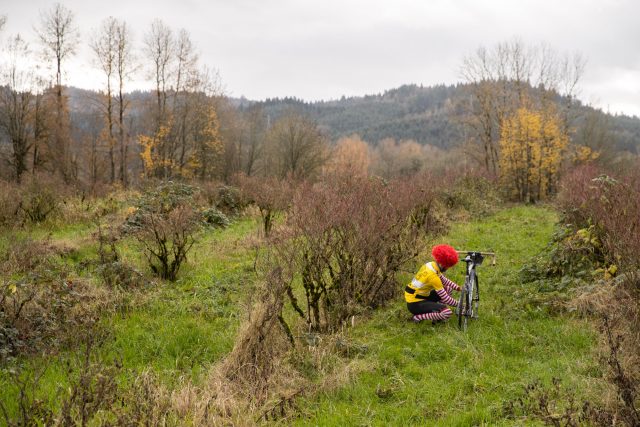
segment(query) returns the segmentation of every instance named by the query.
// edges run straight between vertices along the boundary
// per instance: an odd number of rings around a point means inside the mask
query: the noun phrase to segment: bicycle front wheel
[[[473,294],[472,301],[472,310],[471,317],[475,319],[479,318],[478,317],[479,301],[479,284],[477,275],[473,274],[472,279],[472,290],[473,288],[472,296]]]
[[[459,328],[466,332],[468,319],[469,299],[467,284],[465,282],[465,286],[461,290],[461,294],[458,303],[458,318]]]

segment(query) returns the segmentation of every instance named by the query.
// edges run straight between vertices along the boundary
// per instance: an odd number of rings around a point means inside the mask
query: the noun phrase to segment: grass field
[[[601,375],[594,349],[596,335],[587,321],[566,317],[549,317],[541,311],[514,304],[512,291],[520,285],[517,273],[522,264],[545,247],[551,234],[557,216],[547,208],[513,207],[483,220],[455,225],[442,241],[467,250],[493,250],[498,254],[495,267],[486,262],[479,269],[481,290],[480,319],[472,323],[466,333],[459,331],[455,322],[434,326],[429,321],[416,325],[407,321],[409,314],[401,300],[389,308],[376,313],[364,325],[348,330],[349,338],[370,349],[358,363],[366,369],[355,381],[331,393],[323,393],[300,404],[305,415],[297,420],[297,425],[343,426],[348,425],[431,425],[454,426],[489,425],[512,425],[518,421],[503,417],[503,403],[523,394],[525,386],[538,380],[548,385],[554,377],[561,379],[563,386],[577,393],[579,398],[596,399],[599,391],[595,382]],[[463,269],[457,266],[449,277],[458,283],[463,283]]]
[[[409,314],[401,300],[368,316],[356,319],[355,326],[344,329],[344,338],[363,350],[350,357],[336,359],[345,369],[354,366],[352,380],[302,396],[294,403],[299,415],[282,424],[331,426],[358,425],[438,425],[446,426],[511,425],[526,421],[505,418],[503,407],[506,402],[523,394],[525,386],[536,381],[548,384],[556,377],[580,399],[598,400],[602,375],[595,349],[596,333],[588,321],[566,315],[548,316],[543,309],[513,300],[513,290],[522,288],[517,271],[548,244],[557,216],[549,208],[514,206],[481,220],[454,224],[448,235],[439,239],[460,249],[491,250],[497,252],[497,264],[484,263],[479,269],[481,292],[480,319],[471,323],[467,333],[459,331],[455,323],[432,325],[429,321],[418,325],[408,322]],[[248,307],[248,293],[257,279],[253,271],[254,253],[246,240],[258,227],[254,220],[243,218],[224,231],[209,231],[200,238],[176,284],[158,281],[131,296],[126,310],[104,316],[102,321],[113,333],[100,350],[100,357],[107,361],[118,360],[122,365],[120,381],[125,384],[135,375],[145,370],[153,370],[169,389],[186,380],[200,385],[207,372],[231,350],[243,311]],[[64,388],[73,369],[67,366],[75,352],[27,358],[27,372],[48,364],[36,395],[54,408],[58,392]],[[78,255],[66,262],[73,264],[96,253],[95,244],[85,237],[91,227],[79,225],[55,230],[51,237],[77,246]],[[146,267],[134,242],[126,241],[121,244],[122,255],[142,270]],[[0,397],[10,410],[17,391],[4,374],[0,380]],[[448,276],[456,282],[463,282],[460,264]],[[429,260],[427,253],[415,265]],[[324,379],[317,375],[313,380],[319,383]],[[412,277],[408,272],[402,280],[407,281]],[[37,237],[47,234],[38,230]]]

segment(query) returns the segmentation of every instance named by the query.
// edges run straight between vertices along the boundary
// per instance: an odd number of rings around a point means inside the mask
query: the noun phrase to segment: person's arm
[[[453,290],[460,291],[460,287],[454,282],[445,277],[442,273],[439,276],[444,287],[448,292],[451,292],[453,288]]]
[[[447,305],[452,306],[456,306],[458,305],[457,301],[452,298],[446,291],[444,288],[441,288],[436,290],[436,292],[440,298],[441,302]]]

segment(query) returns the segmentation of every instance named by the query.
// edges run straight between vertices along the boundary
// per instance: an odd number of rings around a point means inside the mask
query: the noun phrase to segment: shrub
[[[0,271],[7,279],[0,281],[0,361],[25,353],[48,351],[75,345],[78,341],[78,337],[86,325],[94,322],[99,313],[110,307],[112,300],[111,295],[99,289],[81,278],[73,277],[60,256],[67,254],[67,249],[56,247],[47,241],[41,242],[27,239],[14,244],[11,251],[0,261]]]
[[[292,195],[292,183],[285,180],[278,179],[273,177],[258,177],[254,176],[238,175],[236,179],[242,195],[246,203],[251,203],[256,205],[259,209],[262,220],[264,233],[267,237],[271,231],[274,219],[276,214],[287,209],[291,203]]]
[[[215,207],[223,212],[228,215],[238,215],[244,206],[243,205],[238,189],[228,186],[223,185],[218,188],[218,192],[217,199],[215,203]]]
[[[19,195],[20,193],[19,186],[12,183],[0,180],[0,227],[7,227],[17,224],[20,211],[20,199]]]
[[[121,236],[113,228],[109,228],[105,231],[98,222],[98,229],[95,237],[98,242],[98,258],[95,262],[96,272],[102,279],[106,285],[112,288],[128,289],[136,287],[147,282],[142,274],[123,260],[120,255],[117,248],[117,243]]]
[[[636,169],[631,173],[623,176],[613,177],[602,173],[594,167],[590,166],[577,169],[567,176],[562,183],[561,190],[558,200],[563,213],[564,220],[578,228],[586,228],[594,225],[594,231],[603,244],[605,253],[609,262],[614,264],[622,263],[629,268],[640,268],[640,259],[637,255],[640,251],[640,170]]]
[[[552,249],[574,256],[564,257],[566,264],[557,269],[556,275],[561,281],[580,280],[584,285],[580,293],[570,304],[581,313],[602,320],[602,349],[606,355],[603,359],[608,368],[608,379],[618,392],[608,418],[617,419],[629,425],[638,425],[640,418],[638,410],[638,391],[640,387],[640,335],[637,330],[640,314],[638,303],[640,299],[640,283],[637,272],[640,265],[637,255],[640,248],[640,172],[638,168],[614,176],[603,172],[591,164],[571,171],[563,180],[558,200],[563,216],[567,237]],[[571,268],[571,260],[591,271],[585,278],[584,269]],[[615,294],[615,302],[611,302],[611,294]]]
[[[340,177],[319,184],[301,186],[295,194],[286,227],[276,238],[275,259],[292,276],[299,276],[304,288],[306,307],[301,307],[290,288],[288,294],[295,309],[314,330],[334,329],[345,319],[366,309],[378,307],[397,295],[400,289],[396,281],[396,276],[403,266],[420,253],[426,232],[433,235],[442,229],[442,225],[433,214],[435,194],[424,178],[420,181],[395,181],[388,184],[376,179]]]
[[[215,208],[207,208],[202,211],[201,214],[204,224],[210,226],[217,228],[225,228],[230,225],[230,221],[228,217],[222,212]]]
[[[55,213],[67,192],[67,190],[62,181],[52,176],[35,174],[37,175],[29,175],[24,181],[21,187],[19,208],[23,222],[39,223],[44,221],[54,213]]]
[[[502,203],[502,200],[497,189],[497,184],[490,179],[479,174],[468,174],[463,176],[453,178],[453,185],[446,187],[441,190],[441,197],[448,209],[455,212],[460,210],[473,217],[480,217],[495,212]]]
[[[193,210],[195,188],[186,184],[167,182],[146,192],[137,200],[135,212],[127,218],[124,228],[125,232],[132,233],[142,246],[144,254],[153,273],[164,279],[174,281],[181,266],[195,241],[194,237],[199,227],[200,219]]]
[[[228,216],[234,216],[239,214],[245,206],[245,202],[237,188],[219,183],[213,182],[202,182],[199,185],[201,195],[207,207],[215,208]]]

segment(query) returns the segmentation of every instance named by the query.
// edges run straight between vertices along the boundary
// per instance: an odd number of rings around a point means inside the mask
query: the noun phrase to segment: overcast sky
[[[133,29],[138,45],[154,18],[159,18],[176,30],[186,28],[199,49],[202,62],[218,70],[226,92],[232,96],[262,99],[269,97],[295,96],[307,100],[332,99],[347,96],[373,94],[408,83],[428,85],[460,82],[460,65],[464,56],[472,53],[481,45],[489,47],[517,36],[528,44],[547,43],[560,52],[581,53],[588,61],[579,96],[583,101],[613,112],[640,115],[640,1],[636,0],[370,0],[177,0],[173,1],[67,0],[62,3],[74,12],[77,24],[85,42],[106,16],[125,19]],[[0,13],[9,18],[2,37],[19,32],[35,42],[34,27],[38,25],[40,12],[48,9],[56,2],[44,0],[0,0]],[[87,88],[100,88],[99,74],[92,69],[89,50],[84,43],[77,56],[66,65],[65,84]]]

